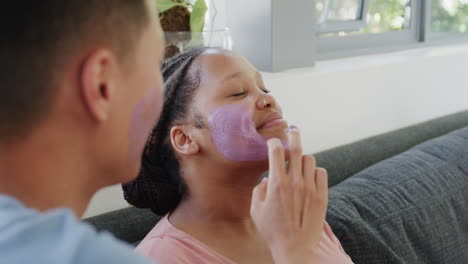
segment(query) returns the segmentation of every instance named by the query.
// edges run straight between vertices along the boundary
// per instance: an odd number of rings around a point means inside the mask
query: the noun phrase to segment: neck
[[[184,166],[184,177],[188,186],[190,186],[189,193],[186,198],[182,200],[178,207],[171,215],[171,221],[180,223],[179,219],[184,222],[201,223],[206,223],[212,225],[213,223],[233,225],[234,224],[241,225],[250,229],[254,227],[250,214],[250,209],[252,192],[259,180],[264,170],[255,166],[246,166],[247,168],[228,170],[224,166],[217,167],[212,164],[204,164],[209,166],[206,168],[202,162],[195,162],[188,166]]]
[[[79,218],[83,213],[94,192],[99,188],[87,182],[90,171],[85,165],[84,155],[80,155],[79,146],[69,141],[61,141],[62,137],[50,136],[56,133],[43,133],[44,136],[32,136],[15,145],[0,148],[0,193],[11,196],[20,201],[27,207],[36,209],[40,211],[44,211],[60,207],[66,207],[71,209]],[[66,148],[62,147],[65,145],[69,146]]]

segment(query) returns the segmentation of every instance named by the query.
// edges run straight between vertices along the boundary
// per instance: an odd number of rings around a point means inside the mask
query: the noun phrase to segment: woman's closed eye
[[[244,95],[248,92],[245,91],[244,91],[231,95],[234,97],[239,97]]]
[[[230,95],[233,97],[238,97],[243,96],[247,94],[247,91],[243,90],[240,91],[240,92]],[[265,88],[260,88],[260,90],[266,94],[269,94],[271,91]]]

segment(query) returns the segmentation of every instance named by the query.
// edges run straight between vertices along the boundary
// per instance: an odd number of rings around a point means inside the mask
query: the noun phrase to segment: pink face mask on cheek
[[[156,122],[159,117],[162,107],[162,95],[159,88],[153,88],[145,94],[143,98],[137,103],[132,114],[132,117],[130,125],[129,138],[129,155],[131,160],[140,160],[143,152],[144,147],[148,139],[150,133]]]
[[[223,156],[232,161],[257,161],[268,160],[268,149],[266,141],[257,131],[256,126],[252,118],[252,113],[245,107],[241,105],[237,105],[233,104],[224,106],[217,109],[211,113],[208,119],[212,139],[218,150]]]

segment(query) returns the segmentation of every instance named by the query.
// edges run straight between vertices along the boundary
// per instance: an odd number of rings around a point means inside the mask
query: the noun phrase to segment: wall
[[[401,52],[320,62],[313,68],[297,69],[280,73],[264,73],[265,83],[282,106],[289,123],[299,126],[302,132],[305,153],[311,153],[417,123],[425,120],[468,109],[468,45],[455,45],[424,48]],[[126,206],[119,186],[113,186],[100,191],[94,198],[84,217],[105,212]]]

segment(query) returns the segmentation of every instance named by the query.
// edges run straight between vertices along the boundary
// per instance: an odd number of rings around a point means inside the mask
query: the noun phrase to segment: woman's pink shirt
[[[168,214],[158,222],[158,223],[148,234],[137,247],[136,251],[146,256],[160,264],[203,264],[207,263],[214,264],[236,264],[236,263],[219,254],[191,236],[173,226],[168,219]],[[320,243],[318,250],[319,259],[321,264],[346,264],[353,263],[342,247],[339,241],[333,233],[329,225],[325,222]]]

